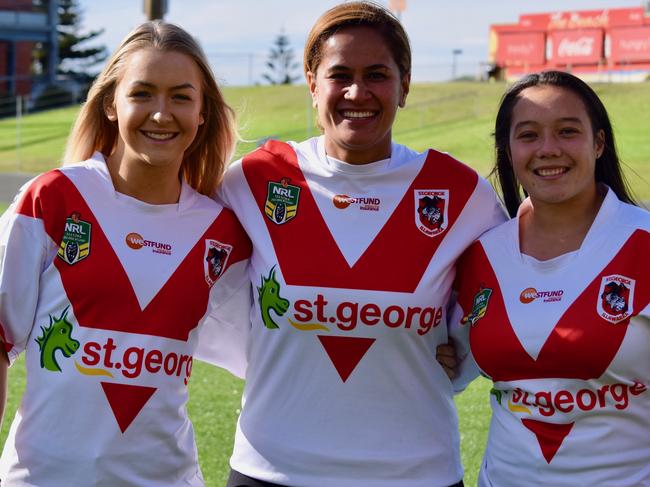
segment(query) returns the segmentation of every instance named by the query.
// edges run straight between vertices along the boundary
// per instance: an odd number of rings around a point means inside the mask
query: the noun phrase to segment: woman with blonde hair
[[[186,412],[187,386],[204,317],[210,313],[227,312],[238,289],[249,289],[245,271],[251,245],[233,213],[210,199],[237,139],[232,112],[224,101],[198,43],[180,27],[159,21],[143,23],[126,37],[95,82],[69,138],[64,167],[44,173],[27,184],[0,220],[0,333],[3,342],[1,364],[2,391],[6,386],[6,367],[24,350],[28,384],[0,460],[2,484],[64,486],[78,485],[203,486],[192,426]],[[232,331],[219,335],[220,343],[210,345],[216,361],[242,375],[245,364],[230,352],[243,348],[244,337]]]

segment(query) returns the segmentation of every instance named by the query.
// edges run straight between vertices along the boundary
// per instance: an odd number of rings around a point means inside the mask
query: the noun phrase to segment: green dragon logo
[[[490,393],[490,395],[494,395],[498,403],[501,405],[502,395],[502,391],[494,388],[491,388]]]
[[[57,362],[55,354],[56,350],[60,350],[67,359],[76,352],[80,345],[79,341],[76,340],[71,337],[72,325],[66,318],[69,307],[68,305],[63,311],[59,318],[54,318],[49,314],[50,323],[48,327],[41,327],[43,335],[35,339],[39,346],[40,354],[40,363],[41,367],[51,371],[62,371]]]
[[[262,319],[267,329],[276,329],[280,327],[274,321],[270,314],[272,308],[279,316],[283,316],[288,309],[290,304],[288,300],[280,296],[280,286],[275,277],[275,266],[273,266],[267,278],[261,275],[261,287],[257,288]]]

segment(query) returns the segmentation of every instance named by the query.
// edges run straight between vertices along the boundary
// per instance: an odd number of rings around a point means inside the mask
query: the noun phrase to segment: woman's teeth
[[[543,177],[560,175],[568,170],[567,168],[539,168],[535,170],[536,174]]]
[[[175,133],[162,133],[144,132],[144,134],[148,137],[158,140],[167,140],[173,138],[175,135]]]
[[[347,118],[366,118],[371,117],[375,114],[374,113],[370,111],[343,111],[343,116]]]

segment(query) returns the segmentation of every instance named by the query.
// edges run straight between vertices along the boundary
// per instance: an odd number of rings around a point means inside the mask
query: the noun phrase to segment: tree
[[[282,30],[275,40],[273,46],[270,50],[266,66],[270,71],[262,75],[264,79],[273,85],[284,84],[291,84],[300,78],[293,75],[294,70],[298,68],[299,64],[294,61],[294,52],[290,45],[289,38]]]
[[[59,65],[57,69],[58,74],[66,75],[79,80],[88,81],[94,77],[88,73],[88,69],[104,61],[108,55],[106,47],[102,45],[90,47],[86,47],[86,43],[100,36],[105,30],[97,30],[86,33],[81,33],[82,10],[77,0],[59,0],[58,5],[59,22],[57,27],[58,35]],[[45,46],[37,44],[34,55],[35,63],[42,68],[47,59],[45,52]],[[40,0],[41,4],[45,0]]]

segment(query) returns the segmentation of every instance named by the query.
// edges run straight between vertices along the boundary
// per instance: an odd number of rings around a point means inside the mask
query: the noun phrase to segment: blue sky
[[[301,61],[303,45],[310,27],[322,12],[340,2],[335,0],[274,0],[168,0],[169,9],[165,19],[178,24],[190,31],[201,43],[218,78],[225,84],[238,85],[261,81],[265,59],[274,39],[282,29],[289,36],[297,61]],[[413,81],[435,81],[447,79],[451,76],[453,49],[462,49],[462,54],[457,57],[458,74],[477,74],[481,62],[487,61],[488,29],[491,23],[516,23],[520,14],[556,11],[586,10],[606,8],[639,7],[643,2],[636,0],[406,0],[406,9],[400,17],[411,39],[413,54]],[[142,0],[79,0],[83,11],[83,30],[105,28],[105,33],[97,40],[113,50],[130,30],[145,19]]]

